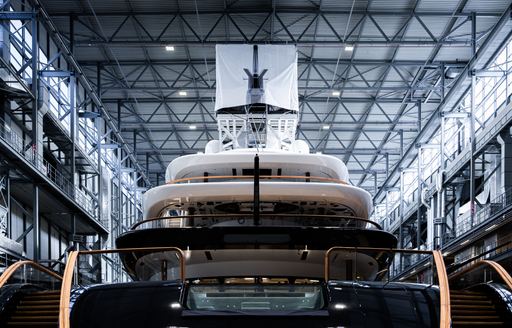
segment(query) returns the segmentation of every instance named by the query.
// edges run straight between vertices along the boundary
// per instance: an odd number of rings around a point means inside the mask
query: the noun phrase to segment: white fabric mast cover
[[[257,45],[257,73],[254,69],[255,45],[216,45],[216,97],[215,110],[226,108],[246,105],[258,102],[290,110],[298,111],[299,104],[298,100],[297,73],[297,51],[295,45]],[[259,101],[255,101],[253,96],[249,95],[250,83],[249,73],[262,75],[263,88],[257,90],[262,90]]]

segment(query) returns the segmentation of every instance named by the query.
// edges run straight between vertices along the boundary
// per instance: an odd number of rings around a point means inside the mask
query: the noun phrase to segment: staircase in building
[[[456,328],[469,327],[506,327],[506,322],[504,316],[490,297],[484,293],[474,291],[450,290],[451,305],[452,327]]]
[[[51,290],[49,291],[39,291],[24,295],[18,302],[7,320],[7,327],[58,327],[60,291],[56,290]]]

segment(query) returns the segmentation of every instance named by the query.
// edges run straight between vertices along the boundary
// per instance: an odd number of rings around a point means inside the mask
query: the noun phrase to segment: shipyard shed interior
[[[100,250],[116,248],[115,239],[143,219],[143,194],[149,189],[166,183],[166,165],[180,156],[205,152],[205,145],[218,136],[215,102],[216,77],[215,46],[219,44],[295,45],[297,50],[299,110],[296,138],[305,141],[311,153],[331,155],[343,160],[350,174],[350,183],[371,193],[374,208],[369,218],[398,239],[397,248],[421,251],[440,250],[448,268],[456,270],[481,260],[496,261],[510,274],[512,267],[512,8],[510,0],[342,0],[221,0],[191,1],[121,0],[0,0],[0,274],[17,261],[35,261],[54,273],[63,273],[70,250]],[[398,282],[430,270],[428,257],[405,254],[389,274]],[[122,282],[130,278],[119,258],[102,261],[102,274],[105,281]],[[492,269],[481,268],[477,275],[490,281],[496,278]],[[100,266],[85,263],[92,275]],[[278,173],[261,171],[262,176]]]

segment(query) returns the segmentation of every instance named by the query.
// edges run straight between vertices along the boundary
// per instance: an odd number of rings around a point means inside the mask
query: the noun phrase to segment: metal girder
[[[352,60],[342,59],[339,60],[326,58],[307,58],[305,55],[297,60],[299,65],[312,63],[322,65],[334,65],[337,63],[341,65],[346,65],[348,64],[365,66],[380,65],[405,66],[423,66],[427,68],[440,68],[443,64],[446,68],[451,67],[463,67],[468,63],[464,61],[433,61],[429,63],[419,60],[399,60],[393,61],[389,60],[363,59]],[[208,58],[206,59],[189,59],[183,60],[179,59],[173,60],[151,59],[150,63],[146,60],[120,60],[116,61],[102,60],[89,60],[79,61],[79,64],[83,67],[91,66],[96,67],[99,65],[103,67],[108,66],[116,66],[119,64],[125,66],[138,66],[142,65],[163,66],[203,65],[206,64],[211,65],[215,65],[215,58]]]
[[[409,10],[403,11],[395,11],[391,10],[387,11],[381,10],[363,10],[353,9],[352,15],[362,15],[381,16],[395,18],[398,16],[410,16],[412,13],[421,17],[433,17],[437,16],[448,17],[471,17],[473,11],[454,13],[451,11],[425,11],[417,10],[413,12]],[[351,13],[351,10],[328,9],[324,8],[320,9],[316,4],[311,6],[276,6],[275,10],[282,14],[323,15],[347,15]],[[273,13],[273,8],[269,6],[262,8],[241,7],[231,6],[222,10],[201,9],[200,14],[205,15],[210,15],[214,14],[218,15],[241,14],[269,14]],[[89,17],[96,16],[121,17],[134,15],[133,11],[128,11],[118,10],[120,11],[98,12],[55,12],[51,13],[52,17],[74,16],[77,17]],[[175,11],[152,11],[137,12],[137,16],[168,16],[177,14],[186,15],[196,15],[196,11],[185,10]],[[497,17],[501,16],[502,12],[478,12],[476,16],[487,17]]]
[[[343,97],[339,99],[335,99],[323,96],[299,96],[299,101],[303,103],[325,103],[328,101],[331,103],[366,103],[370,101],[374,101],[377,103],[400,103],[404,102],[404,99],[395,97],[391,98],[383,97]],[[137,102],[140,104],[159,104],[160,102],[179,103],[212,103],[212,97],[190,97],[167,97],[163,99],[155,97],[137,97]],[[112,103],[117,103],[120,99],[118,98],[110,98],[106,97],[101,99],[104,104]],[[122,103],[135,103],[133,99],[127,98],[129,99],[121,99]],[[417,103],[417,98],[413,99],[406,99],[404,103]],[[428,103],[439,103],[439,100],[432,100]]]
[[[168,148],[157,151],[151,148],[139,148],[138,151],[139,154],[146,154],[144,153],[153,154],[160,153],[164,155],[173,155],[180,156],[184,154],[195,154],[199,151],[204,151],[204,149],[190,149],[186,150],[178,148]],[[348,153],[356,155],[369,155],[373,154],[378,150],[370,148],[361,148],[350,151],[346,149],[329,149],[322,152],[323,154],[336,155],[343,155]],[[383,149],[379,151],[379,154],[383,154],[398,155],[397,149]],[[352,173],[352,170],[349,171]],[[362,172],[365,173],[366,171]]]
[[[264,7],[254,11],[244,8],[238,12],[229,10],[223,11],[201,11],[200,16],[210,16],[215,23],[203,37],[200,26],[196,26],[197,11],[188,13],[177,10],[173,12],[149,13],[134,13],[129,11],[122,13],[72,13],[65,15],[75,20],[87,30],[91,35],[83,33],[80,40],[75,40],[74,45],[87,47],[105,44],[118,47],[144,47],[172,45],[195,46],[205,47],[221,43],[239,43],[244,44],[252,42],[270,41],[275,44],[295,44],[305,46],[335,46],[344,43],[355,43],[359,45],[380,46],[395,46],[399,45],[416,46],[434,46],[439,44],[456,45],[467,47],[471,46],[466,37],[457,36],[452,38],[448,36],[438,38],[423,22],[421,16],[438,17],[453,17],[453,12],[427,13],[419,11],[392,12],[353,11],[355,12],[319,10],[314,7],[294,10],[290,11],[289,8]],[[404,18],[409,22],[413,20],[418,21],[425,31],[425,35],[405,38],[397,38],[403,28],[394,34],[387,34],[378,21],[372,16],[379,16],[379,20],[386,19],[393,21]],[[105,35],[98,33],[94,27],[87,24],[83,18],[93,16],[97,22],[115,17],[121,22]],[[330,22],[337,19],[343,19],[350,13],[357,25],[341,37]],[[380,33],[379,35],[368,35],[362,34],[355,37],[354,32],[362,21],[370,19]],[[150,29],[145,26],[142,17],[155,18],[168,22],[163,29],[149,33]],[[322,30],[322,38],[317,38],[317,28],[313,34],[307,33],[312,21],[317,22],[321,21],[330,28]],[[225,38],[225,30],[222,35],[214,33],[222,21],[234,27],[230,39]],[[125,37],[126,33],[121,32],[129,25],[134,25],[144,32],[138,37]],[[172,24],[177,25],[183,34],[181,37],[165,36]],[[291,30],[298,22],[304,23],[307,27]],[[264,27],[271,15],[271,19],[271,32]],[[243,29],[239,23],[243,21],[250,21],[249,28],[246,23]],[[468,15],[458,15],[458,17],[468,17]],[[472,12],[471,17],[476,14]],[[289,18],[291,22],[284,19]]]

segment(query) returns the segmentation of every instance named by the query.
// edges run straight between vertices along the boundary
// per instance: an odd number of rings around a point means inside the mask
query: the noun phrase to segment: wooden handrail
[[[421,254],[429,254],[433,256],[434,261],[439,282],[440,296],[440,328],[451,328],[451,315],[450,294],[448,278],[443,258],[441,252],[437,250],[433,251],[426,251],[406,249],[381,248],[369,247],[332,247],[325,252],[324,259],[324,276],[325,282],[329,282],[330,263],[329,261],[331,252],[339,250],[347,250],[354,251],[363,250],[376,251]]]
[[[0,288],[4,286],[11,277],[17,270],[23,266],[28,265],[33,267],[40,271],[45,273],[59,280],[60,280],[64,279],[59,275],[53,271],[33,261],[27,260],[22,260],[24,261],[19,261],[9,266],[3,273],[0,277]]]
[[[314,176],[290,175],[261,175],[259,179],[295,179],[312,180],[330,182],[348,185],[346,181],[338,179],[323,177]],[[239,176],[229,175],[223,175],[221,176],[198,176],[186,178],[182,178],[173,180],[165,183],[168,184],[175,184],[185,182],[200,180],[210,180],[229,179],[252,180],[255,178],[251,175],[243,175]]]
[[[70,302],[71,290],[73,283],[73,278],[75,271],[77,260],[80,255],[95,254],[127,253],[130,252],[145,252],[152,251],[156,252],[161,251],[174,251],[177,253],[180,260],[180,279],[184,282],[186,278],[185,273],[185,257],[184,253],[180,248],[174,247],[147,247],[143,248],[126,248],[118,249],[100,250],[78,251],[73,251],[69,253],[64,273],[63,278],[60,296],[59,311],[59,328],[70,328]]]
[[[440,328],[451,328],[451,312],[450,295],[449,282],[442,254],[439,250],[432,251],[437,273],[439,283],[440,295]]]
[[[161,221],[169,219],[180,218],[221,218],[225,217],[228,218],[245,217],[249,218],[253,216],[252,214],[209,214],[205,215],[186,215],[178,216],[158,217],[146,219],[141,221],[137,222],[131,226],[130,230],[135,230],[139,226],[148,222]],[[344,220],[351,220],[360,221],[371,224],[378,228],[379,230],[383,230],[382,229],[381,225],[374,221],[367,219],[356,217],[347,216],[329,215],[314,215],[292,214],[260,214],[260,217],[295,217],[299,218],[303,217],[308,218],[330,218]]]
[[[488,260],[481,260],[474,263],[470,266],[460,271],[450,274],[449,279],[451,280],[474,270],[482,266],[488,266],[497,272],[510,290],[512,291],[512,278],[508,272],[498,263],[494,261]]]
[[[61,289],[59,307],[59,328],[70,328],[70,302],[71,290],[73,279],[74,270],[79,253],[79,251],[71,251],[68,255],[68,259],[66,263]]]

